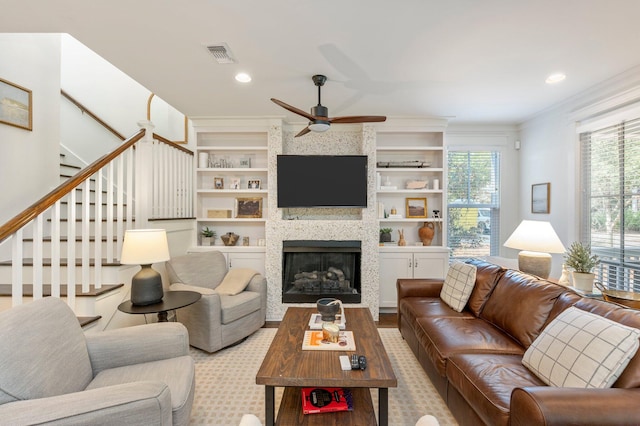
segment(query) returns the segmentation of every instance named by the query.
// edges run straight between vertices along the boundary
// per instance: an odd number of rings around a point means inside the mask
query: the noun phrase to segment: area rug
[[[209,425],[234,426],[239,424],[243,414],[254,414],[264,423],[265,419],[264,406],[264,386],[255,385],[255,377],[270,344],[276,332],[276,328],[262,328],[240,344],[212,354],[192,348],[191,353],[196,363],[196,389],[190,425]],[[388,329],[382,328],[378,330],[391,362],[398,381],[398,388],[389,388],[389,424],[395,426],[413,426],[420,417],[426,414],[435,416],[442,426],[457,425],[455,420],[417,361],[397,329]],[[377,417],[378,392],[375,388],[371,393]],[[279,405],[282,394],[282,388],[276,388],[276,410]]]

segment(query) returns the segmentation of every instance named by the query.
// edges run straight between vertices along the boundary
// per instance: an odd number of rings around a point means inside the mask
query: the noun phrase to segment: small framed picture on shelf
[[[224,178],[220,177],[214,177],[214,189],[224,189]]]
[[[233,178],[235,179],[231,179],[230,188],[231,189],[240,189],[240,179]]]
[[[250,168],[251,166],[251,159],[248,157],[244,157],[239,159],[239,163],[238,167],[241,168]]]
[[[262,203],[263,199],[260,197],[255,198],[236,198],[236,218],[262,218]]]
[[[406,198],[406,218],[427,218],[427,198]]]
[[[261,187],[261,181],[258,179],[254,179],[252,180],[248,180],[248,189],[260,189]]]

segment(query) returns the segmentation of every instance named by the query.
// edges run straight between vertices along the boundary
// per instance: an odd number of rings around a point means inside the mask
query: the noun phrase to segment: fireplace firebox
[[[331,297],[339,299],[345,303],[361,303],[361,241],[293,240],[283,241],[283,274],[282,303],[312,303],[323,297]]]

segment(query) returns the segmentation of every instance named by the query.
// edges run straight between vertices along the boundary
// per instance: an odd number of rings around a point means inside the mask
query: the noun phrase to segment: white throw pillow
[[[549,386],[585,388],[610,388],[624,370],[639,347],[640,330],[623,325],[600,316],[571,306],[555,318],[542,332],[524,354],[522,363]]]
[[[223,280],[214,290],[221,295],[236,295],[244,291],[253,277],[259,273],[253,269],[245,268],[235,268],[228,271]]]
[[[441,290],[440,297],[444,302],[457,312],[461,312],[467,303],[475,284],[476,274],[477,269],[476,266],[460,262],[453,262],[450,266]]]

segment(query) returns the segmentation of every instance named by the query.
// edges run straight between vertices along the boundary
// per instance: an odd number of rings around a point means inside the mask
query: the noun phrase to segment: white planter
[[[573,281],[573,285],[576,289],[581,290],[587,292],[593,292],[593,285],[595,277],[595,274],[591,273],[581,273],[573,271],[572,274]]]
[[[212,245],[213,238],[211,237],[206,237],[202,236],[201,239],[201,245],[204,246],[208,246]]]

